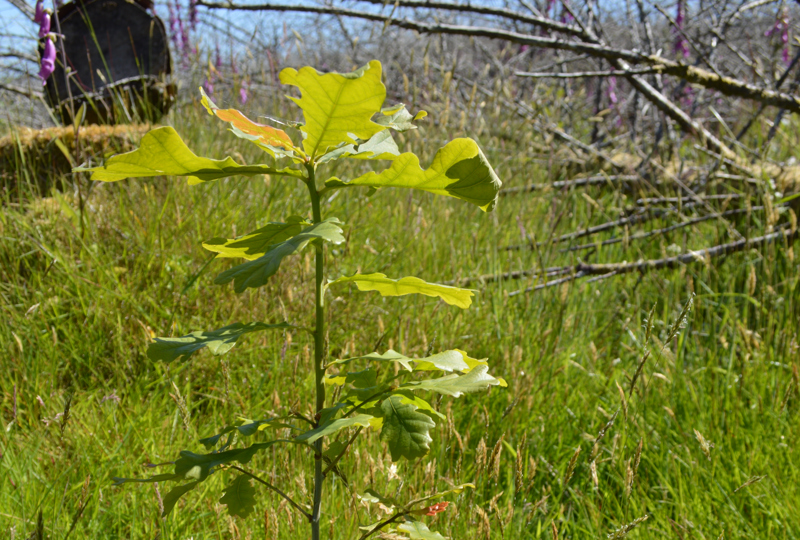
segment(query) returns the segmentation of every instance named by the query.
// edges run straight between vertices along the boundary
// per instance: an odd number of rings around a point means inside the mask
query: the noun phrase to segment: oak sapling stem
[[[232,125],[234,133],[276,158],[291,162],[286,168],[239,164],[229,157],[219,160],[196,156],[172,127],[156,128],[143,137],[140,149],[109,158],[102,167],[75,169],[91,173],[92,180],[115,181],[134,176],[187,176],[191,185],[237,175],[251,176],[266,174],[307,184],[311,216],[289,216],[238,238],[209,240],[202,245],[220,258],[239,258],[245,261],[218,274],[215,284],[234,284],[235,293],[265,285],[274,276],[284,259],[310,246],[315,250],[314,295],[314,329],[287,321],[234,323],[215,330],[194,332],[178,338],[156,338],[148,347],[148,357],[160,361],[188,360],[203,347],[215,355],[227,354],[246,334],[276,330],[305,330],[313,336],[314,378],[313,418],[291,409],[279,417],[234,424],[200,441],[210,453],[183,452],[174,463],[174,472],[145,479],[116,479],[117,484],[128,482],[179,482],[166,496],[164,514],[169,514],[180,497],[197,487],[220,467],[241,473],[227,487],[221,500],[232,516],[247,517],[255,507],[253,479],[282,497],[310,522],[312,540],[319,540],[325,481],[331,471],[341,476],[338,465],[359,436],[375,430],[388,448],[394,462],[403,459],[415,462],[429,453],[430,432],[445,416],[423,397],[430,393],[455,397],[507,384],[488,373],[488,363],[456,348],[415,358],[396,351],[368,352],[353,358],[327,359],[325,290],[353,282],[360,291],[375,291],[383,296],[426,295],[465,310],[472,304],[473,290],[427,282],[415,277],[390,278],[381,273],[359,273],[326,280],[325,243],[345,243],[341,220],[323,215],[321,193],[336,189],[397,187],[422,190],[467,201],[488,212],[494,208],[501,183],[477,144],[472,139],[456,139],[438,150],[429,168],[423,169],[414,153],[401,153],[391,134],[417,128],[413,123],[426,115],[423,111],[413,115],[402,105],[382,108],[387,91],[381,81],[381,63],[374,61],[350,74],[320,73],[309,67],[281,71],[281,82],[299,88],[300,98],[293,98],[305,114],[304,139],[298,145],[282,130],[253,122],[235,109],[220,109],[202,92],[202,102],[209,113]],[[313,452],[313,495],[310,508],[277,487],[239,466],[277,443],[304,446]],[[394,510],[394,517],[367,528],[364,539],[395,523],[394,534],[418,535],[428,527],[410,516],[433,515],[421,503],[461,492],[473,484],[465,484],[406,504],[368,490],[366,497]],[[389,161],[388,168],[347,179],[332,178],[321,184],[317,172],[331,161],[348,158]],[[232,445],[268,428],[288,428],[295,434],[292,438]],[[375,365],[396,364],[397,370],[381,381]],[[332,403],[326,403],[326,387],[334,387]],[[334,438],[338,431],[351,429],[348,437]],[[355,363],[362,364],[358,370],[349,369]]]

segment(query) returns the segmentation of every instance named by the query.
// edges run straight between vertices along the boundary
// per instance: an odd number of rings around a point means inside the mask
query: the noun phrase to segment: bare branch
[[[633,50],[617,49],[598,43],[569,41],[559,38],[550,38],[484,27],[417,22],[406,19],[398,19],[378,14],[342,8],[319,6],[305,6],[273,3],[255,4],[218,3],[199,0],[197,4],[212,9],[227,9],[231,10],[301,12],[328,15],[338,15],[375,21],[425,34],[446,34],[497,39],[520,44],[585,54],[610,61],[623,71],[629,70],[627,63],[649,66],[660,73],[677,77],[691,83],[715,90],[725,95],[743,98],[783,108],[800,114],[800,97],[756,86],[734,78],[721,76],[700,68],[653,55],[649,55]],[[702,134],[709,142],[720,146],[715,150],[728,149],[684,114],[678,114],[676,107],[663,96],[657,98],[656,94],[660,94],[645,81],[634,76],[630,76],[633,85],[657,106],[669,114],[687,131]]]
[[[572,274],[566,277],[510,293],[511,296],[534,291],[591,276],[603,278],[619,275],[636,271],[643,272],[667,268],[672,268],[683,265],[706,261],[733,253],[771,243],[784,239],[788,242],[792,242],[797,236],[797,232],[792,233],[787,227],[778,231],[755,238],[742,240],[709,248],[693,251],[677,256],[660,259],[639,261],[632,263],[588,264],[581,263],[572,267],[564,267],[572,270]]]

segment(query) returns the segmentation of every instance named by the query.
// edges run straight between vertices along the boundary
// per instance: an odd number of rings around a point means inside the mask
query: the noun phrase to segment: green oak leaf
[[[400,152],[391,134],[387,129],[377,133],[368,140],[364,141],[359,139],[355,144],[344,144],[328,152],[319,158],[317,162],[321,164],[334,160],[348,157],[350,158],[366,160],[392,160],[399,156]]]
[[[430,531],[428,527],[423,522],[408,521],[399,525],[397,530],[409,534],[409,540],[445,540],[447,539],[437,532]]]
[[[333,375],[329,376],[324,379],[324,383],[341,386],[349,383],[352,387],[345,395],[343,401],[354,406],[361,405],[367,400],[379,393],[382,393],[390,388],[389,384],[385,382],[379,384],[377,381],[377,372],[372,367],[358,372],[351,372],[340,375]]]
[[[162,517],[165,517],[171,513],[179,499],[188,492],[194,489],[198,485],[199,481],[196,481],[175,487],[166,494],[163,498],[163,508]]]
[[[430,167],[425,170],[421,168],[418,157],[412,153],[404,153],[394,159],[390,168],[379,173],[370,172],[347,182],[335,178],[327,181],[326,185],[333,188],[352,186],[368,186],[373,188],[394,187],[417,189],[440,195],[451,196],[475,204],[485,211],[491,211],[495,206],[502,183],[494,171],[475,141],[464,137],[451,141],[437,152]]]
[[[417,128],[413,122],[427,116],[427,112],[423,111],[418,112],[416,115],[412,116],[403,103],[395,106],[384,108],[381,111],[374,119],[377,124],[402,132]]]
[[[469,393],[481,391],[491,386],[507,386],[504,380],[496,378],[488,374],[488,366],[482,365],[478,365],[467,373],[462,375],[453,374],[438,378],[421,381],[411,381],[400,387],[401,389],[420,390],[428,390],[455,397],[459,397],[465,393]]]
[[[468,365],[464,360],[464,356],[462,352],[457,350],[447,350],[434,355],[419,359],[414,359],[416,365],[415,370],[427,371],[438,370],[450,372],[455,371],[463,371],[469,369]]]
[[[236,293],[241,293],[247,288],[255,288],[263,286],[277,271],[283,259],[288,256],[303,249],[309,242],[319,239],[338,244],[345,240],[341,230],[339,220],[335,218],[330,218],[314,224],[294,236],[274,246],[262,256],[256,259],[236,266],[219,274],[213,282],[217,284],[226,284],[234,280],[234,289]]]
[[[233,348],[239,338],[250,333],[260,331],[292,328],[296,327],[285,322],[276,324],[268,324],[257,322],[245,324],[238,322],[213,331],[196,331],[182,337],[166,338],[156,338],[148,347],[147,355],[151,360],[169,362],[176,360],[187,360],[197,351],[206,347],[215,355],[223,355]]]
[[[350,282],[354,282],[360,291],[377,291],[383,296],[401,296],[411,294],[419,294],[440,298],[450,305],[454,305],[463,309],[468,308],[471,304],[474,294],[472,290],[425,282],[417,277],[406,277],[396,280],[392,279],[381,273],[357,274],[351,276],[343,276],[333,281],[329,281],[328,285]]]
[[[381,354],[376,352],[366,355],[336,360],[330,363],[331,365],[338,364],[346,364],[356,360],[368,360],[375,361],[396,362],[400,364],[406,371],[413,371],[411,364],[412,359],[401,354],[389,348],[385,353]],[[341,384],[345,384],[343,379]]]
[[[372,415],[364,414],[359,414],[352,417],[341,418],[322,425],[314,429],[297,436],[295,440],[311,443],[322,437],[334,434],[342,429],[355,426],[368,427],[371,425],[370,421],[374,418]]]
[[[222,504],[227,506],[229,515],[246,518],[253,512],[256,502],[254,497],[256,492],[250,481],[250,477],[243,475],[239,475],[223,490],[224,494],[219,501]]]
[[[199,440],[199,442],[205,446],[209,450],[215,446],[223,436],[236,431],[245,437],[251,436],[265,429],[273,427],[283,427],[291,429],[297,429],[283,421],[292,418],[288,416],[283,416],[269,419],[254,421],[242,418],[237,425],[227,426],[219,433]]]
[[[129,478],[111,477],[114,481],[113,486],[118,486],[127,483],[151,483],[178,480],[183,479],[182,475],[171,473],[166,473],[164,474],[156,475],[146,478]]]
[[[418,412],[418,408],[415,404],[406,402],[399,396],[393,395],[382,402],[381,409],[383,416],[383,427],[381,433],[381,440],[387,443],[393,461],[397,461],[401,458],[412,460],[426,455],[429,450],[429,444],[432,440],[428,432],[435,427],[434,421],[426,414]]]
[[[217,253],[216,258],[229,258],[240,257],[249,260],[254,260],[264,255],[271,247],[300,233],[304,225],[312,225],[306,219],[300,216],[289,216],[286,223],[274,222],[269,223],[265,226],[245,235],[233,239],[213,238],[201,244],[205,249]]]
[[[454,349],[462,354],[462,358],[469,368],[461,371],[464,373],[467,373],[473,369],[478,366],[488,366],[488,358],[480,359],[476,359],[469,357],[467,353],[458,349]],[[501,386],[505,386],[502,383]]]
[[[351,73],[346,74],[332,73],[323,74],[310,67],[305,67],[298,70],[287,68],[280,72],[280,81],[284,84],[293,85],[300,89],[301,98],[290,98],[302,109],[305,122],[300,128],[307,136],[303,141],[303,147],[307,155],[313,158],[324,154],[341,143],[356,144],[358,139],[367,140],[385,128],[370,119],[379,110],[385,99],[386,90],[381,81],[382,68],[380,62],[373,60],[367,65]]]
[[[214,473],[214,468],[220,465],[235,462],[245,464],[249,462],[255,454],[278,443],[296,443],[296,440],[280,439],[261,443],[256,443],[247,447],[205,454],[198,454],[185,450],[180,452],[180,457],[175,463],[174,473],[185,479],[203,481],[210,475]]]
[[[132,177],[173,176],[187,176],[190,185],[237,175],[249,176],[264,174],[302,178],[302,173],[295,169],[278,169],[265,165],[238,165],[230,156],[220,161],[198,156],[191,151],[172,127],[159,127],[145,134],[138,149],[125,153],[112,156],[102,166],[90,168],[74,168],[74,172],[92,172],[91,180],[116,181]]]
[[[392,395],[401,397],[403,404],[412,404],[418,408],[425,411],[431,415],[435,415],[444,420],[447,417],[434,409],[432,405],[418,396],[407,390],[395,390]]]
[[[387,362],[395,362],[399,364],[407,371],[424,371],[439,370],[451,372],[456,371],[468,371],[480,362],[470,358],[464,352],[457,349],[445,351],[424,358],[414,358],[408,357],[391,349],[382,354],[376,352],[366,355],[336,360],[329,365],[346,364],[356,360],[365,360]],[[330,376],[340,385],[346,382],[339,376]],[[412,362],[417,366],[412,367]],[[471,361],[477,364],[469,363]]]

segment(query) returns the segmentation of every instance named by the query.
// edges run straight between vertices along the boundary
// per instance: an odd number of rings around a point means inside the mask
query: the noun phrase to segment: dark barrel
[[[90,123],[126,123],[144,121],[156,121],[166,113],[174,100],[175,86],[170,82],[171,62],[166,31],[163,22],[145,9],[149,5],[123,0],[77,0],[61,6],[58,11],[67,64],[71,68],[70,87],[73,100],[70,104],[59,46],[55,73],[46,81],[46,100],[64,123],[72,122],[72,111],[77,111],[86,102],[86,121]],[[52,32],[58,31],[53,21]]]

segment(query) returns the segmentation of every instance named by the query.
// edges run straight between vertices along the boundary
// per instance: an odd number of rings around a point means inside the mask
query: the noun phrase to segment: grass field
[[[367,435],[342,465],[351,487],[337,479],[329,483],[323,509],[324,537],[343,539],[381,518],[381,511],[356,499],[368,485],[403,498],[470,481],[477,487],[454,498],[447,511],[427,520],[430,527],[453,539],[557,538],[800,539],[800,297],[798,259],[781,243],[706,263],[516,294],[535,278],[471,285],[480,290],[471,309],[462,311],[425,297],[383,298],[342,289],[330,298],[330,356],[338,358],[392,348],[409,355],[458,347],[490,362],[493,373],[508,380],[508,388],[436,403],[454,419],[435,429],[431,457],[418,465],[402,462],[394,469],[376,434]],[[111,487],[112,478],[151,475],[145,464],[172,460],[182,448],[202,451],[198,439],[215,433],[238,415],[257,419],[290,408],[309,410],[313,385],[309,342],[304,334],[273,333],[246,340],[222,360],[203,353],[188,363],[167,365],[150,362],[144,354],[151,337],[215,328],[237,321],[290,321],[310,325],[313,302],[312,250],[286,261],[267,287],[240,295],[211,281],[230,262],[211,261],[199,242],[214,237],[236,235],[307,209],[305,186],[288,180],[239,178],[190,187],[182,181],[160,178],[94,186],[87,208],[83,236],[72,191],[5,202],[0,217],[0,428],[0,537],[25,540],[35,529],[40,512],[46,538],[129,539],[307,538],[308,526],[272,493],[260,490],[255,518],[231,520],[217,500],[227,473],[220,474],[186,497],[167,520],[158,516],[164,487],[148,484]],[[508,252],[502,246],[551,236],[614,219],[634,194],[593,188],[507,196],[490,215],[462,202],[409,191],[340,192],[329,201],[329,214],[344,220],[348,243],[328,252],[329,278],[361,269],[435,281],[574,263],[578,254],[559,252],[563,245]],[[429,161],[438,145],[461,134],[476,137],[507,187],[557,179],[545,160],[531,159],[542,137],[488,104],[482,122],[446,125],[435,103],[430,121],[398,142]],[[199,155],[262,158],[210,118],[197,103],[188,103],[167,119]],[[603,247],[591,257],[593,262],[659,258],[669,251],[707,247],[725,239],[721,228],[706,222],[670,236]],[[251,465],[302,502],[310,501],[310,454],[281,447]],[[252,100],[244,110],[255,115],[275,102]],[[763,229],[756,211],[740,226]],[[650,351],[632,392],[630,384],[648,347]],[[695,296],[681,326],[681,312]],[[279,102],[277,115],[292,115]]]

